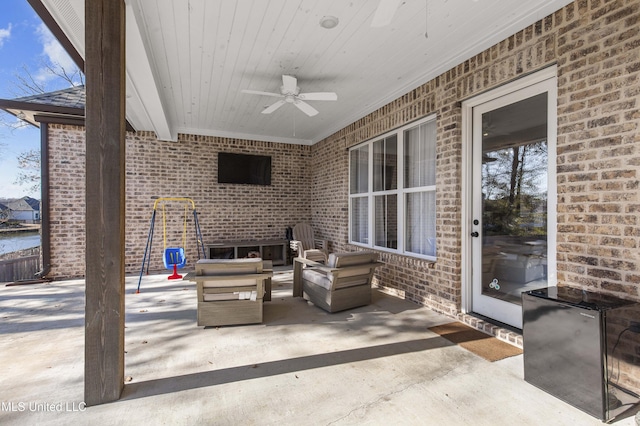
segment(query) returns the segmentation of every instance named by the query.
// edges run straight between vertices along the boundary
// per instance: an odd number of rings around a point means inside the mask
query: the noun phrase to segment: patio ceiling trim
[[[316,141],[305,139],[290,138],[258,135],[246,133],[232,132],[223,131],[212,129],[203,129],[199,130],[195,134],[206,136],[219,137],[223,138],[258,141],[303,145],[313,145]],[[176,128],[177,132],[181,134],[194,134],[194,130],[187,128]]]
[[[84,126],[85,122],[84,117],[76,117],[64,116],[50,115],[34,114],[34,120],[39,123],[52,124],[62,124],[78,126]]]
[[[34,118],[36,112],[69,117],[80,117],[84,120],[84,109],[75,108],[44,104],[39,104],[10,100],[0,99],[0,108],[15,116],[15,117],[28,123],[39,128],[39,126]],[[26,116],[20,117],[21,112]]]
[[[40,127],[38,123],[42,122],[60,124],[68,124],[81,126],[85,126],[85,112],[84,108],[79,108],[67,107],[43,103],[27,102],[12,100],[0,99],[0,108],[20,119],[36,127]],[[127,120],[126,125],[126,130],[131,132],[136,131]],[[26,117],[20,117],[20,113],[24,113]]]

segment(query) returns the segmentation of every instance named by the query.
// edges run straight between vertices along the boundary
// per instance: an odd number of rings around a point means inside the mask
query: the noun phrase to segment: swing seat
[[[178,268],[183,268],[186,264],[186,259],[185,254],[183,248],[166,248],[164,254],[164,264],[167,269],[173,269],[174,265]]]
[[[184,251],[184,248],[166,248],[164,254],[163,259],[165,267],[170,270],[173,270],[173,274],[168,277],[168,279],[179,279],[183,277],[177,273],[177,269],[182,268],[186,265],[186,259]]]

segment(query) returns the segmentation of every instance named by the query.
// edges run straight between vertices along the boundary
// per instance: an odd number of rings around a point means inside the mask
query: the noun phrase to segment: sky
[[[16,88],[16,74],[24,74],[23,67],[27,68],[32,76],[49,91],[57,90],[68,87],[67,83],[45,71],[43,64],[60,64],[67,70],[75,68],[73,62],[33,10],[26,0],[0,1],[0,99],[12,99],[28,95]],[[15,183],[19,170],[17,166],[17,156],[32,149],[40,150],[40,129],[30,125],[19,129],[12,129],[0,124],[0,198],[19,198],[25,196],[41,199],[40,192],[34,193],[29,190],[31,185],[27,184],[21,186]],[[4,121],[17,122],[16,118],[0,110]]]

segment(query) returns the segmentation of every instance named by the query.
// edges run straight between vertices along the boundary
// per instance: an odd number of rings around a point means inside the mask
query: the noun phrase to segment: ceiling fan
[[[280,93],[276,93],[250,90],[242,90],[242,93],[253,94],[275,97],[283,98],[263,110],[262,114],[269,114],[275,111],[283,105],[289,103],[294,105],[309,116],[314,116],[318,114],[317,110],[304,101],[337,101],[337,94],[333,92],[324,92],[300,93],[300,89],[297,85],[297,78],[289,75],[282,75],[283,84],[280,89]]]

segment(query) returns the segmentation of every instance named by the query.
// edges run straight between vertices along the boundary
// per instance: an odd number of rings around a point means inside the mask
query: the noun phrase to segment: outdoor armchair
[[[263,270],[263,261],[259,258],[251,258],[247,259],[202,259],[197,262],[195,273],[189,274],[184,278],[196,282],[197,290],[197,326],[214,326],[259,323],[263,321],[263,300],[265,296],[265,289],[272,276],[272,270]]]
[[[293,229],[293,239],[291,242],[291,249],[296,252],[298,257],[318,262],[326,263],[327,259],[327,240],[315,239],[313,228],[309,225],[305,223],[301,223],[296,225]]]
[[[295,261],[306,265],[305,269],[300,267],[294,269],[294,281],[301,282],[302,297],[328,312],[335,312],[371,304],[371,285],[376,266],[382,266],[382,262],[377,261],[377,253],[371,252],[352,252],[350,253],[334,253],[330,254],[326,265],[304,259],[297,258]]]

